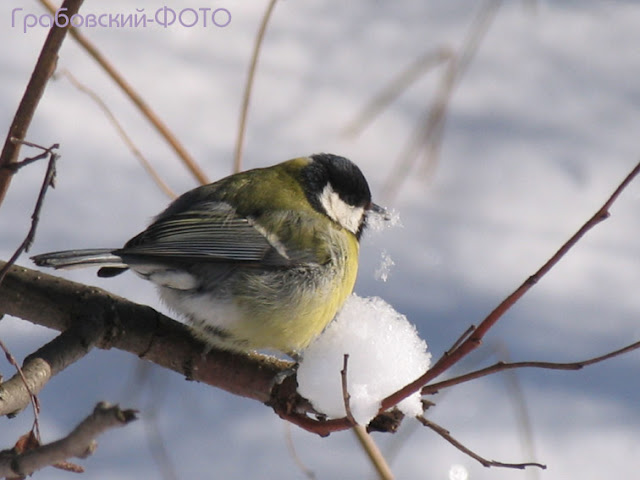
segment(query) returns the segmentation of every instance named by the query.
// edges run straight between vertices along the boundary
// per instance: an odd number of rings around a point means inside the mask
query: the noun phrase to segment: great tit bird
[[[169,308],[185,316],[197,335],[206,342],[225,349],[237,351],[276,350],[296,357],[331,321],[353,290],[358,268],[359,241],[371,212],[381,213],[385,210],[373,203],[367,181],[359,168],[347,158],[325,153],[291,160],[269,167],[250,170],[232,175],[211,184],[198,187],[180,196],[155,218],[148,228],[117,249],[74,250],[41,254],[31,258],[38,265],[59,269],[102,264],[97,276],[111,277],[130,269],[143,278],[156,284],[161,298]]]

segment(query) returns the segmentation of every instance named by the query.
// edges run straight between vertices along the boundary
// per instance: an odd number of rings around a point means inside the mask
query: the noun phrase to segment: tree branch
[[[622,348],[597,357],[586,360],[575,362],[561,363],[534,361],[515,362],[511,363],[498,362],[493,365],[446,380],[439,382],[427,385],[420,391],[422,395],[437,393],[441,389],[446,388],[491,374],[507,370],[521,368],[536,368],[556,370],[579,370],[586,366],[592,365],[629,352],[635,350],[640,349],[640,340]]]
[[[135,410],[122,410],[117,406],[112,406],[102,401],[97,405],[92,413],[84,420],[67,436],[57,441],[20,453],[9,451],[0,452],[0,477],[23,477],[43,468],[63,461],[71,457],[84,458],[94,452],[96,448],[95,437],[109,429],[126,425],[137,418]]]
[[[60,155],[52,151],[60,147],[57,143],[48,148],[41,147],[37,145],[22,141],[21,142],[33,147],[41,148],[45,151],[40,155],[7,165],[5,167],[16,171],[21,167],[42,159],[48,156],[49,158],[47,169],[36,202],[31,218],[31,225],[29,230],[23,241],[6,264],[0,270],[0,283],[2,283],[8,269],[19,257],[23,252],[28,251],[34,240],[40,214],[44,199],[49,187],[53,187],[56,173],[56,162]]]
[[[37,438],[40,439],[39,430],[39,416],[40,406],[38,398],[33,392],[29,384],[29,382],[22,368],[18,364],[15,358],[0,339],[0,349],[4,351],[6,357],[10,364],[16,368],[17,372],[14,378],[16,378],[15,383],[18,383],[24,387],[24,405],[30,402],[33,408],[34,418],[33,430]],[[2,393],[0,390],[0,401],[2,401]],[[0,377],[0,382],[3,380]],[[0,385],[1,390],[2,385]]]
[[[240,117],[234,152],[234,163],[233,170],[235,174],[242,170],[242,159],[244,142],[247,126],[247,121],[250,101],[260,52],[269,22],[276,4],[276,0],[269,0],[266,10],[262,18],[255,40],[252,54],[243,95],[243,99],[240,113]]]
[[[450,432],[441,426],[429,420],[423,416],[418,416],[417,418],[422,424],[435,432],[459,450],[476,460],[484,466],[487,467],[499,467],[521,469],[534,466],[543,469],[547,469],[546,465],[534,462],[520,463],[507,463],[485,459],[468,448],[451,436]]]
[[[0,167],[9,165],[16,162],[20,151],[20,144],[13,142],[12,137],[23,141],[39,102],[44,92],[46,85],[56,66],[59,50],[66,35],[70,22],[64,27],[59,27],[55,21],[49,32],[13,120],[8,132],[0,157]],[[0,168],[0,203],[2,203],[13,174],[9,169]],[[84,0],[65,0],[60,8],[69,18],[78,12]]]
[[[234,394],[257,400],[271,406],[280,417],[310,432],[325,436],[333,432],[351,428],[352,424],[345,419],[317,420],[307,415],[316,413],[308,401],[297,393],[296,375],[287,376],[281,383],[275,383],[279,376],[291,370],[293,363],[258,354],[242,354],[218,350],[202,343],[192,335],[188,327],[165,316],[147,306],[139,305],[95,287],[88,286],[18,266],[12,266],[0,288],[0,314],[8,314],[61,332],[85,324],[100,337],[83,343],[105,349],[115,348],[126,351],[195,380],[224,390]],[[384,412],[373,420],[377,431],[395,431],[401,419],[395,412]],[[21,405],[17,400],[12,405]]]
[[[89,323],[101,338],[91,340],[95,345],[102,349],[118,348],[182,374],[191,379],[212,385],[235,394],[265,402],[271,400],[271,388],[277,374],[291,368],[291,363],[267,356],[255,354],[241,354],[211,349],[195,338],[186,326],[159,313],[149,307],[136,304],[97,288],[66,280],[22,267],[12,266],[0,288],[0,313],[9,314],[52,329],[63,331]]]
[[[640,172],[640,163],[638,163],[624,179],[600,208],[547,262],[495,308],[481,323],[477,328],[473,329],[464,341],[456,341],[457,347],[450,349],[423,375],[414,381],[388,397],[381,402],[381,411],[386,410],[417,391],[455,364],[480,345],[484,336],[507,311],[564,257],[569,250],[590,230],[604,220],[610,216],[609,209],[623,191]]]
[[[75,77],[69,70],[63,69],[60,74],[66,77],[72,85],[80,91],[84,93],[95,102],[102,111],[114,128],[119,136],[136,159],[162,192],[170,199],[174,199],[178,196],[163,179],[149,160],[144,155],[134,142],[120,122],[104,100],[92,89],[75,78]]]
[[[272,406],[279,416],[309,431],[322,435],[350,428],[353,424],[346,418],[327,420],[316,420],[307,415],[312,409],[308,402],[297,394],[295,376],[289,376],[281,384],[273,385],[277,375],[290,368],[290,363],[259,355],[246,355],[215,350],[204,353],[208,348],[193,337],[185,326],[160,314],[149,307],[143,307],[98,289],[71,282],[24,268],[12,267],[0,288],[0,313],[7,313],[62,332],[84,318],[100,319],[105,333],[98,346],[102,348],[120,348],[191,378],[242,396],[255,399]],[[506,311],[514,304],[572,248],[584,234],[608,216],[611,205],[640,171],[639,162],[599,210],[534,274],[490,313],[476,329],[470,330],[425,374],[381,402],[381,414],[437,377],[481,344],[482,338]]]
[[[201,184],[205,184],[209,183],[208,177],[182,144],[161,119],[98,49],[88,39],[78,28],[70,26],[70,34],[102,68],[121,89],[126,96],[133,102],[144,117],[148,120],[174,151],[196,180]],[[47,0],[40,0],[40,3],[52,13],[55,11],[55,6]]]
[[[350,395],[348,391],[348,378],[347,380],[349,354],[344,354],[343,359],[343,368],[340,372],[341,376],[341,380],[342,392],[346,415],[347,419],[352,423],[353,427],[352,429],[360,445],[371,462],[381,480],[392,480],[394,476],[387,462],[382,453],[367,431],[365,427],[358,424],[353,416],[350,405]]]
[[[0,385],[0,415],[8,415],[13,416],[26,407],[30,400],[30,394],[36,395],[52,377],[87,354],[104,335],[100,322],[88,320],[78,323],[66,330],[54,339],[26,358],[22,367],[22,376],[18,374]]]

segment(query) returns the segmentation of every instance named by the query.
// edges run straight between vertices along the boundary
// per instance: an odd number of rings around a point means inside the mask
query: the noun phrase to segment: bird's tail
[[[98,265],[120,269],[126,269],[127,265],[123,261],[121,257],[113,253],[114,249],[84,249],[82,250],[71,250],[46,253],[30,257],[36,265],[58,269],[64,269],[85,267],[93,265]]]

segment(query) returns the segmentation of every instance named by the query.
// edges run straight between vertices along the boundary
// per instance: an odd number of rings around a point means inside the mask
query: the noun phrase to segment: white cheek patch
[[[365,211],[363,207],[355,207],[343,201],[333,189],[331,185],[327,183],[319,198],[320,202],[329,217],[346,229],[356,234],[360,227]]]

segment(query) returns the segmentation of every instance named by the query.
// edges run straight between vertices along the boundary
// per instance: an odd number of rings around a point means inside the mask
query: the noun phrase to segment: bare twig
[[[347,418],[353,425],[357,425],[357,423],[353,416],[350,406],[350,395],[348,391],[347,373],[349,354],[344,354],[343,359],[343,368],[340,372],[341,376],[341,385],[342,389],[343,401]]]
[[[23,140],[30,124],[40,99],[45,89],[47,83],[55,68],[58,52],[66,35],[68,27],[58,27],[58,22],[54,22],[46,39],[29,81],[8,132],[0,157],[0,166],[8,165],[17,161],[20,149],[20,143],[16,143],[11,139]],[[0,203],[2,203],[13,174],[7,169],[0,168]],[[69,18],[78,12],[84,0],[65,0],[60,8]]]
[[[156,184],[169,198],[173,199],[177,197],[176,193],[169,186],[160,176],[156,170],[137,147],[133,141],[126,132],[111,110],[98,94],[87,86],[79,81],[72,75],[70,71],[63,69],[60,73],[68,79],[74,87],[86,94],[98,105],[115,129],[118,134],[138,161],[151,177]]]
[[[126,425],[137,418],[135,410],[122,410],[117,406],[112,406],[102,401],[97,405],[92,413],[84,420],[67,436],[57,441],[18,454],[6,450],[0,453],[0,477],[21,477],[29,475],[36,471],[73,457],[84,458],[93,453],[97,445],[94,439],[108,429]]]
[[[451,436],[450,432],[439,425],[429,420],[423,416],[418,416],[417,418],[422,424],[435,432],[459,450],[476,460],[484,466],[487,467],[498,467],[519,469],[523,469],[527,467],[537,467],[542,469],[546,469],[546,465],[534,462],[518,463],[505,463],[492,460],[488,460],[482,457],[463,445],[461,443]]]
[[[353,430],[358,440],[378,474],[379,478],[383,480],[392,480],[394,476],[382,453],[367,431],[365,426],[357,424],[353,426]]]
[[[364,426],[357,424],[353,416],[350,406],[350,395],[348,391],[348,384],[347,380],[348,364],[349,355],[344,353],[343,360],[343,368],[340,372],[343,398],[345,409],[347,419],[352,423],[354,432],[359,442],[375,469],[381,479],[386,480],[392,480],[394,476],[389,466],[381,452],[369,434]]]
[[[40,211],[48,188],[53,186],[56,172],[56,162],[60,155],[52,151],[60,147],[57,143],[48,148],[41,147],[34,144],[29,143],[29,146],[37,147],[43,150],[43,153],[35,157],[26,159],[21,162],[8,164],[8,167],[14,169],[28,164],[48,156],[49,160],[47,168],[39,194],[31,218],[31,226],[25,238],[5,265],[0,270],[0,284],[1,284],[10,266],[14,264],[15,262],[24,251],[28,251],[34,239],[39,218]],[[26,142],[16,139],[11,139],[18,143],[24,143]]]
[[[235,147],[233,172],[236,173],[242,171],[242,161],[244,140],[249,106],[258,60],[266,31],[267,26],[269,22],[277,0],[270,0],[263,17],[257,33],[251,60],[244,91],[238,130]]]
[[[474,325],[470,325],[467,329],[454,343],[445,353],[445,355],[449,355],[452,352],[456,350],[458,346],[462,344],[471,334],[475,329],[477,327]]]
[[[57,143],[47,149],[23,140],[11,139],[14,143],[22,143],[45,150],[40,155],[18,162],[14,162],[1,166],[10,169],[14,173],[23,167],[49,156],[49,163],[47,169],[34,211],[31,217],[32,221],[30,229],[22,243],[16,250],[10,259],[0,270],[0,285],[10,267],[17,259],[23,251],[27,250],[33,241],[44,196],[48,187],[53,185],[55,174],[55,163],[58,155],[51,150],[59,148]],[[33,408],[34,420],[32,431],[38,441],[40,440],[39,417],[40,406],[37,396],[24,371],[18,364],[4,343],[0,339],[0,347],[4,352],[7,359],[15,368],[17,373],[9,382],[0,382],[0,403],[5,403],[5,398],[2,394],[6,384],[10,384],[12,380],[16,386],[24,391],[22,409],[30,402]]]
[[[72,26],[70,28],[70,34],[105,71],[137,107],[144,117],[154,126],[156,130],[168,143],[197,181],[202,184],[207,184],[209,181],[206,175],[177,138],[160,118],[124,78],[97,48],[76,28]],[[57,8],[47,0],[40,0],[41,4],[53,13]]]
[[[561,363],[534,361],[513,362],[513,363],[498,362],[492,365],[472,372],[439,382],[426,385],[421,391],[422,395],[433,394],[443,389],[502,371],[524,368],[533,368],[557,370],[579,370],[586,366],[592,365],[635,350],[640,349],[640,340],[622,348],[606,354],[586,360],[575,362]]]
[[[417,391],[432,380],[447,370],[480,345],[484,336],[507,311],[545,275],[550,271],[585,234],[609,216],[609,209],[623,191],[640,172],[640,163],[638,163],[618,186],[612,194],[601,207],[543,266],[495,308],[480,324],[465,341],[454,350],[442,356],[424,375],[383,400],[381,404],[381,411],[385,410]]]
[[[28,400],[24,401],[25,405],[30,402],[32,406],[34,415],[34,421],[32,431],[39,442],[40,438],[39,419],[40,406],[38,398],[32,389],[28,380],[23,370],[19,365],[14,357],[1,339],[0,340],[0,347],[3,351],[7,360],[17,371],[15,378],[19,379],[20,384],[26,391]],[[5,383],[0,383],[0,401],[4,401],[4,397],[2,395]]]
[[[33,157],[29,157],[24,159],[20,161],[12,162],[12,163],[0,166],[1,169],[5,169],[15,174],[21,169],[31,164],[41,160],[48,157],[51,153],[53,149],[59,148],[59,144],[55,144],[48,148],[43,147],[37,144],[24,140],[20,140],[16,138],[12,138],[11,141],[13,142],[22,144],[30,147],[37,148],[43,150],[43,153],[37,155]]]

